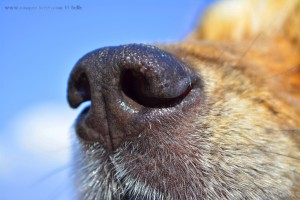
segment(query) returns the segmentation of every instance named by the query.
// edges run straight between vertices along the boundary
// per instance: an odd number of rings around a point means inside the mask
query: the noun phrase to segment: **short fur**
[[[124,193],[149,199],[269,199],[300,199],[300,59],[300,1],[264,0],[226,0],[209,9],[196,31],[185,40],[176,44],[158,46],[188,63],[204,81],[205,100],[198,110],[180,113],[172,118],[155,122],[161,125],[143,132],[138,138],[123,143],[114,154],[108,156],[100,143],[88,143],[79,138],[75,141],[74,158],[77,191],[80,199],[119,199]]]

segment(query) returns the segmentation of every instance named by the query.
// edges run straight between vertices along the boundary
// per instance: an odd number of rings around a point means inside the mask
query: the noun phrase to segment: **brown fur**
[[[214,132],[212,140],[222,148],[228,149],[235,148],[240,144],[256,147],[262,146],[269,146],[260,153],[262,157],[266,156],[270,162],[276,162],[278,166],[283,164],[284,177],[288,172],[293,183],[291,187],[294,194],[300,194],[300,81],[300,1],[266,0],[268,1],[234,1],[235,4],[243,4],[249,2],[252,8],[242,8],[237,12],[243,16],[233,16],[230,10],[222,10],[224,5],[214,5],[206,14],[196,31],[188,37],[185,41],[167,48],[171,52],[188,62],[200,73],[211,87],[207,88],[206,95],[213,106],[211,112],[220,112],[216,115],[210,114],[208,122]],[[256,14],[255,10],[261,2],[266,4],[263,12],[257,16],[262,23],[258,29],[251,31],[251,15]],[[239,135],[224,135],[222,132],[242,118],[246,119],[240,124]],[[254,178],[253,182],[260,183],[264,182],[278,185],[274,189],[280,190],[280,183],[275,183],[273,178],[260,173],[260,177]],[[230,163],[247,163],[241,154],[240,158],[235,158]],[[239,181],[243,183],[247,178],[241,176]],[[255,133],[249,134],[248,129],[253,129]],[[300,196],[291,196],[292,199],[298,199]],[[219,4],[225,4],[230,1],[224,1]],[[261,127],[264,131],[254,129]],[[239,28],[239,33],[234,32]],[[278,182],[282,178],[278,176]]]
[[[119,198],[115,195],[124,191],[151,199],[300,199],[300,23],[300,1],[268,0],[263,1],[255,0],[235,1],[224,1],[209,9],[195,32],[182,42],[169,45],[156,45],[171,53],[190,65],[203,81],[205,99],[197,109],[182,112],[171,119],[162,119],[155,122],[137,138],[124,143],[114,154],[106,158],[100,143],[90,144],[80,139],[76,148],[75,162],[79,176],[77,183],[83,199]],[[112,192],[118,185],[121,181],[124,187]],[[237,6],[237,10],[231,11],[233,3]],[[263,8],[258,9],[263,4]]]

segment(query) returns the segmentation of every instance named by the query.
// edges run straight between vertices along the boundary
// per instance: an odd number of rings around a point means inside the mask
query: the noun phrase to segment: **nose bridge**
[[[75,108],[85,101],[91,100],[90,108],[79,119],[76,126],[86,135],[89,140],[99,141],[111,151],[115,149],[127,138],[142,132],[147,124],[144,120],[155,117],[163,117],[164,113],[163,108],[168,107],[170,110],[182,101],[189,94],[193,84],[197,82],[197,77],[193,72],[189,70],[185,63],[168,53],[154,46],[133,44],[116,47],[110,47],[99,49],[88,54],[81,59],[75,66],[71,74],[68,85],[68,100],[71,106]]]

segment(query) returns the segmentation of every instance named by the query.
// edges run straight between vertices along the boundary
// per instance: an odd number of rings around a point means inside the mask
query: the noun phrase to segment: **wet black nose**
[[[92,52],[83,57],[76,65],[71,74],[68,85],[68,100],[71,107],[75,108],[85,101],[91,100],[91,105],[81,113],[76,124],[76,131],[83,139],[102,143],[109,152],[113,152],[123,142],[131,139],[142,133],[148,127],[151,122],[165,118],[175,112],[183,112],[188,109],[189,105],[195,104],[199,91],[195,92],[190,92],[199,86],[199,78],[181,61],[172,55],[153,46],[132,44],[123,46],[103,48]]]

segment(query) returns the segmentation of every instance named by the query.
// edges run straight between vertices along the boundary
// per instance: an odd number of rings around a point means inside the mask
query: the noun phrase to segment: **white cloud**
[[[69,160],[69,156],[71,145],[70,138],[71,132],[71,128],[78,111],[74,111],[70,109],[67,105],[56,104],[50,103],[45,103],[33,107],[26,110],[19,114],[12,123],[11,126],[14,137],[13,139],[17,146],[21,148],[22,150],[40,157],[40,159],[45,159],[49,161],[60,162],[64,163]]]
[[[36,199],[31,198],[32,194],[37,194],[41,193],[46,196],[56,192],[59,185],[66,188],[62,194],[66,194],[66,199],[71,199],[68,195],[68,188],[72,187],[70,176],[69,176],[71,168],[70,158],[71,142],[70,143],[72,125],[79,111],[70,109],[67,104],[43,103],[26,109],[17,113],[15,117],[11,119],[10,123],[0,129],[0,185],[6,185],[9,191],[24,191],[21,195],[23,199]],[[8,191],[3,195],[15,196],[19,195]],[[3,199],[18,199],[9,197]]]

